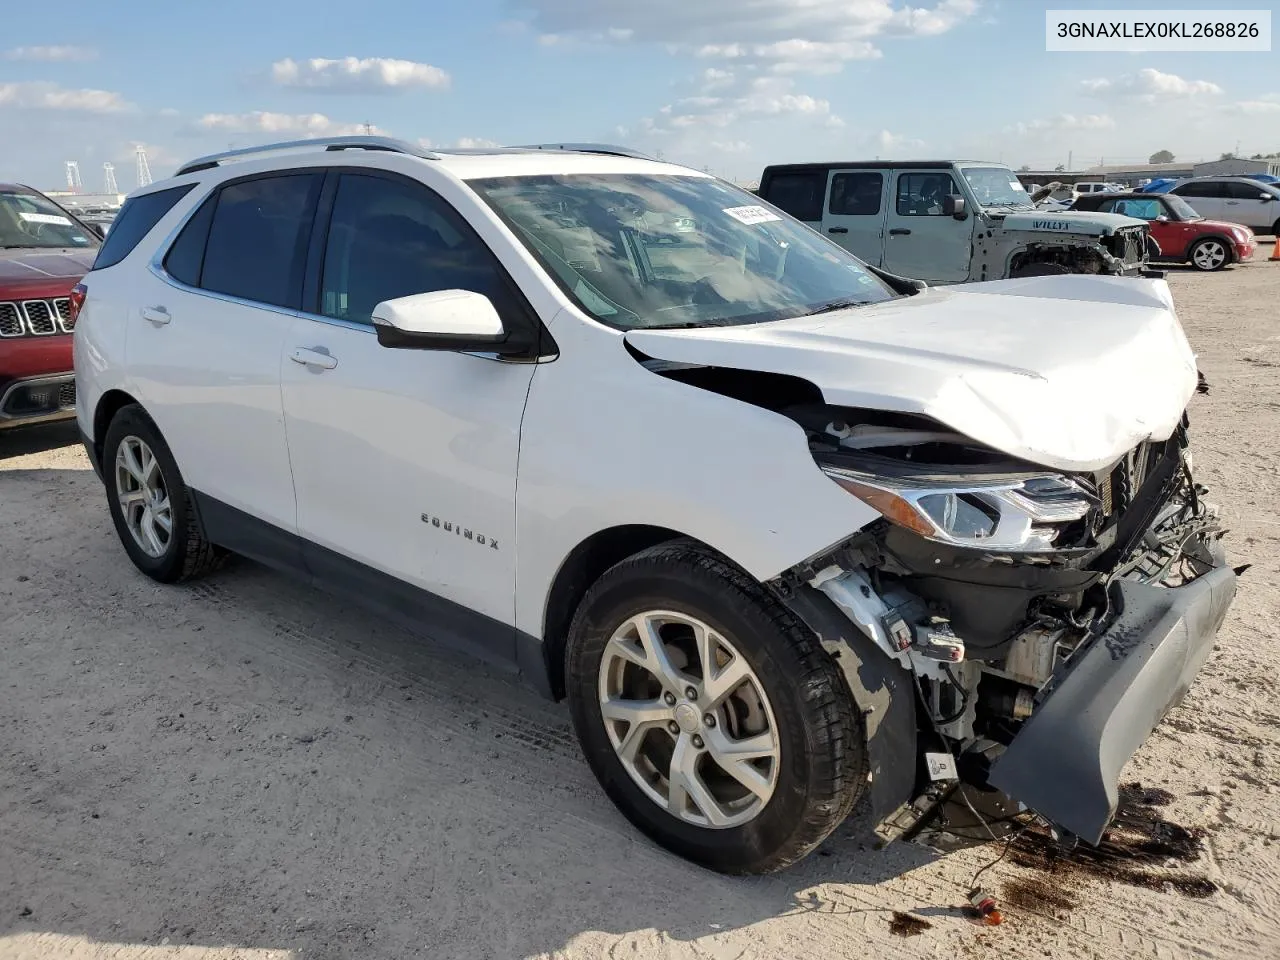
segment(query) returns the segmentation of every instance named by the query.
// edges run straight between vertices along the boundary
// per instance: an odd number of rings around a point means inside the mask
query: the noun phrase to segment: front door
[[[331,181],[332,207],[315,299],[294,323],[282,355],[283,404],[298,507],[298,527],[309,567],[327,580],[356,580],[364,591],[388,590],[383,605],[395,606],[404,583],[426,592],[420,607],[443,636],[497,662],[514,657],[514,502],[520,427],[534,365],[443,351],[381,347],[370,321],[373,308],[382,300],[447,289],[468,289],[490,296],[509,327],[520,319],[518,296],[486,246],[444,200],[420,183],[389,174],[342,172]],[[468,630],[466,610],[487,617],[496,630]],[[388,575],[384,580],[368,577],[370,570]]]
[[[962,221],[943,213],[943,200],[947,195],[964,196],[948,170],[931,170],[899,171],[895,174],[893,201],[889,207],[886,223],[884,266],[890,272],[911,278],[939,282],[956,282],[968,279],[971,256],[972,213]]]
[[[886,196],[889,176],[887,171],[832,169],[830,175],[821,228],[828,237],[867,263],[878,266],[882,263],[884,250]]]

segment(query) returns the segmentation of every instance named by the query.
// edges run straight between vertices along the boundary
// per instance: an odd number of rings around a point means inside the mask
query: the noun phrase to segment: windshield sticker
[[[1021,192],[1025,192],[1025,188],[1020,181],[1016,180],[1009,180],[1009,187],[1015,191]]]
[[[66,217],[57,215],[33,213],[22,211],[18,215],[22,220],[33,223],[65,225],[70,225],[71,221]]]
[[[73,235],[71,238],[73,242],[79,244],[83,244],[88,243],[88,238],[81,236],[77,235]]]
[[[768,222],[779,221],[783,218],[760,206],[753,205],[725,208],[721,211],[744,224],[751,225]]]

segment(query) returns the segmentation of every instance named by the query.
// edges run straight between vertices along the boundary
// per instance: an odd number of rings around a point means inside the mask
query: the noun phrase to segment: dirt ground
[[[851,957],[1280,957],[1280,472],[1280,263],[1259,262],[1208,276],[1174,269],[1169,280],[1212,391],[1191,407],[1198,472],[1229,520],[1234,563],[1251,563],[1215,654],[1190,695],[1134,759],[1124,778],[1147,787],[1143,809],[1189,829],[1191,863],[1155,853],[1141,871],[1046,870],[1035,856],[1016,852],[984,875],[983,884],[1006,901],[1006,924],[980,928],[961,914],[972,874],[1001,850],[994,844],[942,857],[909,845],[874,851],[855,820],[801,866],[780,876],[743,881],[704,872],[648,844],[612,809],[579,756],[563,709],[362,612],[246,562],[186,589],[156,586],[131,568],[110,525],[101,488],[67,427],[0,436],[0,960],[51,958],[150,960],[608,957],[634,960]]]

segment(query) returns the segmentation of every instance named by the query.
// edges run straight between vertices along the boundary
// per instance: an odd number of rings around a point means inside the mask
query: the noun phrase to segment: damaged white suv
[[[230,551],[294,572],[507,666],[553,697],[567,697],[586,758],[608,794],[638,828],[679,854],[728,873],[775,871],[812,851],[866,794],[885,835],[919,834],[939,807],[961,795],[978,813],[1027,807],[1067,834],[1097,843],[1114,813],[1120,768],[1193,681],[1236,590],[1214,512],[1191,476],[1185,409],[1198,384],[1196,366],[1163,280],[1046,276],[934,289],[878,271],[746,192],[689,169],[591,145],[437,153],[378,137],[297,143],[204,158],[129,198],[112,232],[127,237],[85,277],[75,338],[79,423],[125,550],[143,573],[167,583],[210,571]]]

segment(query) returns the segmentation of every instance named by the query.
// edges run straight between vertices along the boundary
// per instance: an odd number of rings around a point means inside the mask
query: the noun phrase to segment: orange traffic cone
[[[1280,261],[1280,236],[1277,236],[1273,245],[1272,255],[1268,258],[1268,262]]]

